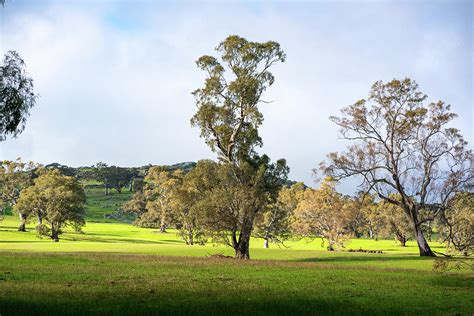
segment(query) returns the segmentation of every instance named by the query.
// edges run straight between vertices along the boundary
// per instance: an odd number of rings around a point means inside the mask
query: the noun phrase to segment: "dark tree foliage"
[[[57,163],[52,163],[45,166],[46,169],[56,169],[60,171],[62,175],[74,177],[76,177],[77,171],[78,169]]]
[[[1,76],[0,81],[0,141],[4,141],[9,136],[15,137],[24,130],[26,121],[29,115],[30,109],[34,106],[37,97],[33,90],[33,82],[32,78],[28,77],[25,70],[25,63],[16,51],[8,51],[0,68],[0,72]]]

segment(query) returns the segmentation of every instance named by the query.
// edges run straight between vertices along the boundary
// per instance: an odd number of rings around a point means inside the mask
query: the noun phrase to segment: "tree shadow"
[[[361,254],[354,253],[356,255],[336,255],[329,257],[314,257],[298,259],[292,260],[298,262],[308,262],[331,263],[358,262],[391,261],[411,261],[430,260],[434,259],[430,257],[421,257],[415,254],[399,255]]]
[[[124,243],[143,244],[163,244],[163,242],[159,241],[155,241],[142,239],[120,238],[102,238],[88,237],[87,235],[83,237],[85,238],[64,237],[60,238],[61,240],[76,241],[92,242],[113,243]]]

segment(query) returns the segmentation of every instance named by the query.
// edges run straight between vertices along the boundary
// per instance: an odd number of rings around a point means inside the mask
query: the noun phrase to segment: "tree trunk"
[[[265,238],[264,241],[264,248],[267,249],[269,248],[269,242],[268,238]]]
[[[188,236],[187,245],[193,245],[194,243],[193,233],[192,230],[189,229],[188,232]]]
[[[332,240],[328,240],[328,245],[327,249],[328,251],[332,251],[336,250],[334,248],[334,242]]]
[[[166,233],[166,225],[162,223],[160,226],[160,233]]]
[[[252,215],[245,218],[244,222],[240,230],[238,243],[234,242],[235,258],[240,259],[248,260],[250,257],[249,248],[251,235],[253,227],[253,219],[255,212]]]
[[[243,234],[240,238],[239,242],[235,250],[235,258],[238,259],[242,259],[246,260],[250,259],[249,248],[250,236],[245,235],[244,237]]]
[[[59,235],[57,231],[56,230],[52,230],[51,237],[51,239],[55,242],[59,242]]]
[[[434,257],[435,255],[432,251],[423,234],[419,225],[415,225],[414,232],[415,238],[417,242],[419,248],[420,256],[430,256]]]
[[[398,233],[394,234],[396,235],[396,239],[399,241],[400,245],[400,246],[405,247],[406,245],[407,238],[405,238],[402,234]]]
[[[42,224],[42,216],[40,212],[42,211],[38,211],[37,220],[38,218],[38,223],[36,227],[36,230],[39,231],[40,227]]]
[[[59,228],[56,228],[56,225],[53,223],[51,223],[51,236],[50,236],[53,241],[55,242],[59,242]]]
[[[26,232],[26,222],[27,216],[21,213],[19,213],[20,223],[18,230],[18,231],[25,232]]]
[[[435,256],[425,238],[421,229],[421,225],[418,219],[418,211],[415,206],[415,208],[410,209],[406,210],[410,218],[412,225],[413,223],[414,235],[415,239],[417,242],[419,249],[420,256],[430,256],[435,257]]]
[[[369,229],[369,239],[373,239],[374,236],[373,231],[370,227]]]

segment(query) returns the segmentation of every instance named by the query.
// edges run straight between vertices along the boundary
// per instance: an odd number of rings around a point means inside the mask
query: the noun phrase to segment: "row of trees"
[[[203,244],[208,241],[219,242],[236,248],[242,223],[248,191],[236,188],[232,181],[232,171],[224,165],[208,160],[202,160],[191,171],[175,170],[163,166],[150,168],[143,185],[124,206],[124,210],[138,215],[134,225],[145,227],[157,227],[164,233],[168,227],[175,227],[188,245]],[[273,195],[267,195],[260,212],[255,216],[252,235],[263,239],[265,249],[270,242],[281,243],[288,239],[298,237],[323,238],[329,251],[343,247],[348,239],[354,237],[384,238],[395,237],[403,247],[413,236],[412,227],[402,208],[379,199],[375,196],[362,193],[354,198],[337,193],[334,180],[328,178],[323,181],[318,189],[307,188],[303,183],[287,184],[279,182]],[[16,211],[20,218],[19,231],[25,231],[26,222],[32,218],[37,218],[39,235],[48,236],[57,242],[64,226],[73,226],[78,232],[85,223],[83,219],[85,198],[83,188],[75,177],[63,175],[58,169],[42,167],[36,164],[17,161],[3,161],[0,165],[0,199],[3,209],[8,205]],[[448,202],[448,206],[435,221],[425,223],[421,230],[430,235],[435,228],[441,240],[450,248],[468,256],[473,251],[474,213],[474,194],[469,192],[459,192]],[[390,195],[393,200],[401,200],[400,196]]]
[[[110,195],[113,188],[117,193],[121,194],[124,188],[128,188],[131,191],[135,191],[140,189],[145,176],[153,165],[149,165],[138,167],[121,167],[100,162],[94,165],[85,167],[79,167],[75,168],[57,163],[52,163],[45,166],[45,168],[51,168],[58,169],[63,174],[69,176],[73,176],[82,181],[95,183],[97,184],[89,184],[89,186],[100,185],[104,188],[104,195]],[[164,167],[169,170],[181,170],[188,171],[195,167],[195,162],[184,162]]]
[[[348,239],[355,237],[382,238],[394,238],[404,247],[407,241],[414,238],[412,226],[401,207],[386,202],[372,195],[362,194],[354,197],[341,195],[336,189],[334,180],[328,178],[323,181],[318,189],[307,188],[303,183],[297,183],[290,186],[283,185],[273,197],[269,196],[254,220],[253,236],[264,239],[264,247],[268,248],[270,242],[281,243],[288,239],[320,237],[324,240],[328,250],[332,251],[344,246]],[[162,167],[153,167],[145,179],[145,184],[141,191],[136,192],[130,201],[124,205],[124,210],[136,214],[137,218],[134,224],[143,227],[157,227],[164,233],[168,227],[174,227],[178,229],[179,234],[188,245],[203,244],[208,241],[223,243],[238,251],[238,239],[239,227],[243,224],[245,205],[248,201],[245,192],[236,188],[232,183],[232,172],[224,165],[208,160],[199,161],[196,168],[187,173],[180,170],[172,172]],[[474,193],[464,192],[456,195],[449,201],[449,205],[436,221],[425,223],[421,229],[430,236],[435,229],[441,241],[446,243],[448,248],[467,255],[473,251]],[[400,200],[400,196],[392,195],[391,199]]]
[[[19,161],[0,161],[0,207],[4,212],[7,207],[12,208],[19,216],[20,220],[19,231],[25,231],[26,222],[32,218],[37,218],[37,230],[40,236],[47,236],[55,241],[59,241],[59,236],[65,226],[72,226],[78,232],[85,223],[83,217],[86,198],[83,188],[79,181],[74,177],[63,175],[58,169],[45,168],[33,163],[25,163]]]

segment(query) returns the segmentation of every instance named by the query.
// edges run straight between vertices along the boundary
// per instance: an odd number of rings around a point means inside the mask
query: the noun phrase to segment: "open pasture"
[[[187,246],[178,238],[173,230],[163,234],[154,229],[139,228],[125,223],[87,223],[83,235],[68,230],[58,243],[36,237],[33,223],[28,224],[26,233],[16,232],[17,217],[9,216],[0,224],[0,311],[2,315],[21,314],[94,314],[181,314],[185,315],[240,314],[327,314],[460,315],[470,315],[474,309],[474,282],[472,271],[433,272],[433,259],[418,257],[416,243],[409,242],[407,247],[400,247],[394,240],[379,240],[353,239],[347,249],[383,250],[384,254],[375,254],[352,252],[327,252],[319,241],[296,240],[285,243],[286,248],[272,245],[270,249],[263,249],[261,240],[253,239],[251,251],[252,261],[248,262],[208,257],[213,254],[233,255],[229,248],[209,244],[205,246]],[[441,246],[433,242],[434,249],[442,250]]]

